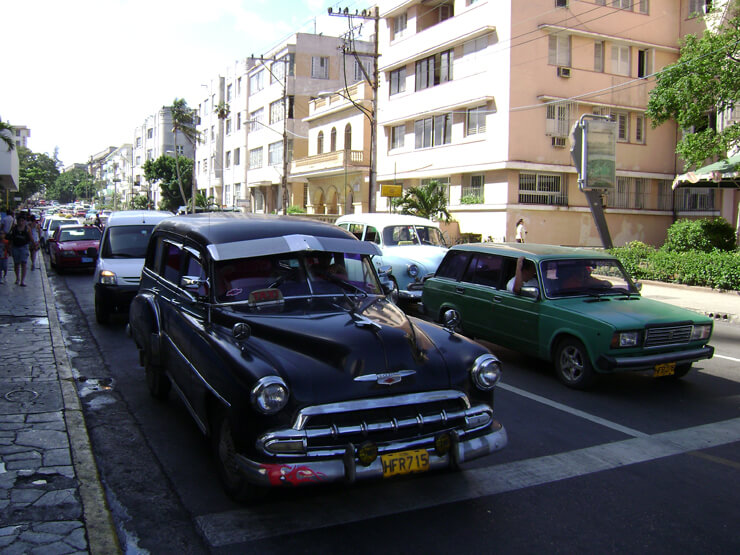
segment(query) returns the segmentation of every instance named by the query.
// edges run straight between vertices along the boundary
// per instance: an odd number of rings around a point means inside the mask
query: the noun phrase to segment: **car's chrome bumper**
[[[600,356],[597,362],[598,367],[606,371],[612,372],[621,371],[635,371],[652,369],[658,364],[669,363],[673,362],[678,363],[690,363],[698,360],[711,358],[714,353],[714,347],[706,345],[699,348],[681,351],[656,354],[632,357],[630,356],[618,357],[606,355]]]
[[[403,299],[412,300],[421,300],[423,289],[423,282],[413,282],[408,285],[407,289],[399,290],[399,297]]]
[[[380,456],[367,466],[362,465],[357,459],[355,446],[348,443],[343,457],[323,460],[305,460],[298,462],[262,463],[251,460],[241,455],[237,455],[237,461],[251,483],[262,486],[303,485],[344,481],[349,483],[365,479],[377,479],[385,476]],[[437,455],[434,448],[426,448],[429,458],[429,470],[459,466],[464,462],[479,458],[504,448],[508,441],[506,430],[498,421],[494,420],[491,425],[491,431],[485,435],[460,441],[453,441],[449,452],[441,456]]]

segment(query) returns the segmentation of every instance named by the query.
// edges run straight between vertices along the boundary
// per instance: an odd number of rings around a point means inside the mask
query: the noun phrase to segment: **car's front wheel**
[[[596,376],[584,345],[578,340],[574,338],[567,338],[560,341],[556,349],[554,359],[557,376],[566,386],[576,389],[585,389],[589,387],[594,383]]]
[[[218,472],[221,482],[228,496],[235,501],[243,503],[257,499],[265,494],[265,489],[251,484],[240,469],[236,460],[237,450],[227,412],[222,409],[216,409],[212,417],[212,445]]]

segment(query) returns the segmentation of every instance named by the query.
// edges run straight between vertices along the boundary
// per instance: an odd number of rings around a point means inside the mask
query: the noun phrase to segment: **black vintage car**
[[[483,347],[442,327],[406,315],[388,299],[370,258],[380,252],[375,244],[361,241],[337,226],[297,217],[223,214],[205,214],[170,218],[158,224],[151,236],[139,291],[131,306],[129,330],[139,350],[151,395],[165,399],[171,387],[181,397],[201,430],[212,438],[219,473],[228,495],[243,501],[276,486],[378,478],[455,466],[503,448],[507,442],[506,431],[493,415],[493,391],[501,376],[500,362]]]

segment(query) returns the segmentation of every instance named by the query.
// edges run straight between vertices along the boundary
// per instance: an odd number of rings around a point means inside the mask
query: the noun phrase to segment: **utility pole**
[[[375,212],[375,199],[377,188],[377,108],[379,73],[378,65],[379,51],[379,14],[377,5],[369,10],[356,11],[352,15],[347,8],[341,9],[335,13],[332,8],[328,8],[328,15],[345,17],[349,19],[356,18],[374,21],[374,45],[372,54],[352,50],[348,53],[352,54],[357,60],[359,56],[371,56],[373,60],[372,76],[368,76],[363,65],[360,64],[361,70],[372,91],[371,109],[370,114],[364,113],[370,119],[370,144],[369,177],[368,212]]]

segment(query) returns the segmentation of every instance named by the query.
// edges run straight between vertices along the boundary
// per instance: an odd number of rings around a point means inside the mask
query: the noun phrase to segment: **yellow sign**
[[[402,197],[402,185],[381,184],[381,197]]]

